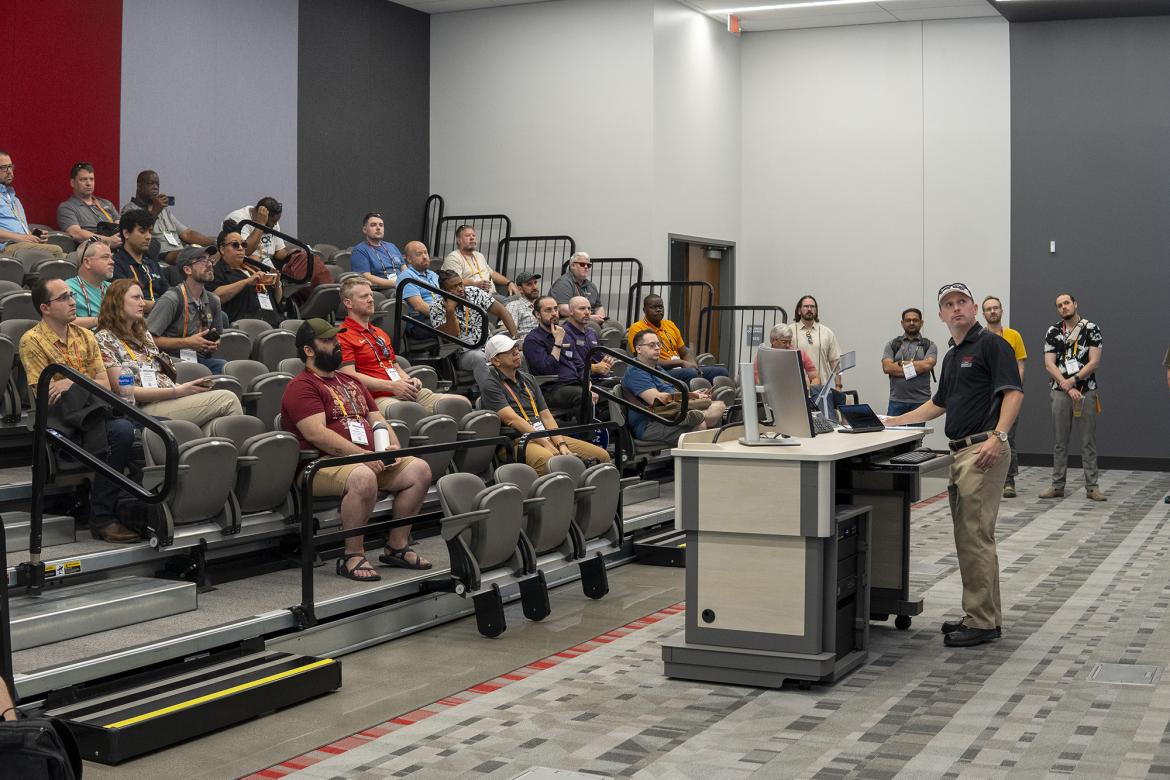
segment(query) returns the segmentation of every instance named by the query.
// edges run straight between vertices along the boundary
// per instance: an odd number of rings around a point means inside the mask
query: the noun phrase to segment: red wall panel
[[[12,155],[16,168],[14,185],[31,221],[56,227],[56,205],[70,196],[69,168],[78,161],[90,162],[96,169],[97,195],[122,204],[118,193],[122,27],[122,0],[0,0],[0,70],[5,84],[0,102],[0,148]],[[155,102],[142,109],[163,111],[166,107]]]

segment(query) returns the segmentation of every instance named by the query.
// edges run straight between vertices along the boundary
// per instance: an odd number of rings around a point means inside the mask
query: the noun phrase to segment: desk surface
[[[683,435],[671,454],[676,457],[722,458],[787,461],[834,461],[921,440],[929,429],[885,431],[859,434],[831,433],[808,439],[795,439],[800,443],[795,446],[745,446],[736,441],[744,434],[741,426],[723,431],[719,443],[712,443],[715,431],[697,431]],[[761,431],[771,431],[766,426]]]

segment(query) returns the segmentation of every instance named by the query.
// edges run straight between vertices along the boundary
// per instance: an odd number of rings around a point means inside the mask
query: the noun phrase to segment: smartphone
[[[208,331],[204,337],[209,341],[215,342],[220,340],[221,336],[220,332],[216,329],[213,328]]]
[[[31,232],[35,236],[39,238],[43,236],[43,230],[39,228],[33,228]]]
[[[215,383],[215,377],[206,377],[197,381],[198,385],[206,387],[212,387]]]
[[[174,206],[175,204],[175,197],[173,196],[168,196],[167,198],[169,207],[170,206]]]

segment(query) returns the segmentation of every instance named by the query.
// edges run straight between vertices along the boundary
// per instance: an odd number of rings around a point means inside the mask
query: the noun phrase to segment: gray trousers
[[[1082,445],[1082,462],[1086,492],[1098,487],[1097,451],[1095,439],[1095,431],[1097,419],[1095,390],[1087,391],[1083,395],[1081,416],[1073,417],[1073,403],[1067,393],[1059,390],[1050,390],[1055,437],[1053,454],[1054,458],[1053,465],[1052,486],[1063,489],[1066,483],[1068,446],[1071,431],[1074,426],[1078,429]]]

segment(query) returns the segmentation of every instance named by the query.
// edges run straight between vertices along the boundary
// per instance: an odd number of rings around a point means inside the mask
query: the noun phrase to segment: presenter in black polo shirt
[[[887,424],[902,425],[929,421],[947,413],[945,429],[953,455],[948,492],[963,589],[963,619],[943,623],[944,643],[951,647],[968,647],[994,641],[1001,637],[1001,605],[995,535],[996,520],[1010,459],[1007,435],[1021,408],[1023,393],[1013,350],[1005,340],[981,327],[976,320],[978,307],[968,286],[957,282],[943,286],[938,293],[940,318],[951,332],[951,348],[945,356],[935,397],[910,412],[886,420]]]

